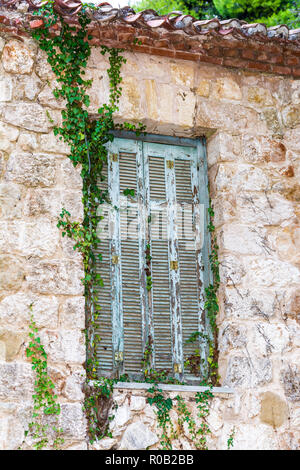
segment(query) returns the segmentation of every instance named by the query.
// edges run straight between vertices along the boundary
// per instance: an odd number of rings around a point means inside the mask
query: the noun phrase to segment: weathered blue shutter
[[[201,168],[199,164],[199,148],[160,144],[116,138],[109,148],[108,177],[108,186],[112,208],[109,219],[112,232],[111,240],[102,246],[108,248],[110,260],[111,321],[107,320],[109,305],[106,285],[100,293],[100,306],[103,298],[105,304],[100,315],[99,330],[101,341],[99,347],[100,370],[108,373],[110,366],[118,374],[125,372],[132,376],[141,371],[141,361],[146,348],[152,347],[151,366],[169,373],[181,380],[184,376],[184,360],[194,351],[194,346],[186,345],[186,341],[194,331],[205,331],[203,265],[201,240],[203,231],[199,224],[202,209],[200,203],[206,191],[199,191]],[[110,276],[106,253],[98,268],[105,280]],[[134,190],[134,196],[124,197],[124,189]],[[151,276],[152,288],[147,290],[147,277]],[[206,352],[200,340],[199,345],[203,359]],[[109,334],[110,330],[112,339],[109,353]]]

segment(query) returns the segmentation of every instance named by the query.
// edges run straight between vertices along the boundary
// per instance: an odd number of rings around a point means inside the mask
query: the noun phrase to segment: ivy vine
[[[54,391],[55,386],[49,376],[48,372],[47,355],[38,335],[38,330],[32,313],[33,303],[29,307],[30,315],[29,336],[30,340],[26,352],[26,356],[30,359],[35,376],[34,387],[32,421],[28,424],[28,428],[25,432],[24,440],[20,448],[22,448],[27,437],[32,439],[32,445],[37,451],[47,446],[53,447],[53,449],[58,449],[64,442],[62,436],[63,430],[59,427],[58,416],[60,413],[60,406],[57,402],[57,396]],[[51,417],[51,414],[54,418],[54,422],[50,427],[48,422],[45,420],[45,416]],[[49,435],[49,428],[54,437],[50,443]]]

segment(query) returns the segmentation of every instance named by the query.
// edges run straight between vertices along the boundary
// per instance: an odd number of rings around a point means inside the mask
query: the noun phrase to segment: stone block
[[[160,122],[165,123],[174,123],[174,117],[173,104],[175,101],[175,90],[173,86],[169,84],[162,83],[158,88],[158,104],[160,102],[159,111]]]
[[[286,221],[292,221],[295,214],[293,204],[276,193],[269,192],[259,193],[244,191],[237,195],[236,202],[237,204],[238,218],[241,222],[266,226],[269,225],[279,225]]]
[[[215,195],[213,199],[213,204],[214,216],[213,221],[215,228],[226,223],[231,223],[238,220],[237,219],[236,194],[223,192],[219,196]]]
[[[246,273],[246,269],[242,262],[241,257],[238,257],[231,254],[223,255],[221,260],[219,269],[221,281],[222,285],[233,286],[239,285],[242,281]]]
[[[60,168],[60,178],[62,186],[63,186],[67,189],[77,189],[81,190],[82,188],[81,167],[82,166],[78,165],[74,167],[71,161],[67,158],[65,158],[62,162]]]
[[[117,442],[118,442],[117,439],[107,437],[102,439],[101,439],[90,444],[89,449],[92,450],[108,450],[116,448]]]
[[[151,446],[157,443],[159,440],[156,434],[155,434],[145,425],[140,421],[138,421],[129,425],[126,429],[123,435],[120,445],[119,450],[147,450]]]
[[[19,219],[22,214],[22,194],[20,186],[16,184],[12,183],[0,183],[0,215],[2,219]]]
[[[18,145],[23,151],[27,152],[31,152],[36,150],[38,146],[36,135],[33,133],[27,133],[25,132],[20,134],[18,141]]]
[[[249,260],[247,272],[247,282],[254,287],[254,285],[259,285],[262,287],[268,286],[273,286],[277,289],[290,287],[300,282],[300,272],[299,268],[287,262],[281,261],[275,259],[260,257],[260,259]]]
[[[59,136],[55,136],[52,131],[48,134],[42,134],[40,137],[40,144],[41,150],[48,153],[65,154],[69,154],[70,152],[69,147],[64,141],[59,139]]]
[[[47,116],[46,111],[42,106],[37,103],[20,102],[20,103],[7,104],[3,110],[3,119],[8,123],[13,124],[28,130],[38,132],[48,132],[50,127],[52,126]]]
[[[53,91],[57,86],[59,89],[59,85],[57,81],[53,81],[51,84],[51,87],[48,85],[45,86],[38,96],[38,102],[42,105],[55,109],[65,109],[66,105],[66,101],[61,99],[62,98],[58,99],[53,95]]]
[[[9,331],[5,329],[0,329],[0,343],[4,351],[3,357],[5,361],[9,362],[13,361],[17,359],[20,353],[22,347],[28,339],[27,333],[21,333],[13,331]]]
[[[26,256],[44,257],[46,256],[50,257],[54,255],[59,246],[60,234],[55,223],[50,222],[44,218],[40,218],[32,223],[25,223],[24,226],[22,235],[19,240],[19,251]]]
[[[274,105],[274,101],[270,92],[267,88],[257,87],[253,86],[255,87],[249,87],[246,89],[246,93],[245,93],[247,101],[250,103],[254,106],[270,106]]]
[[[263,136],[251,135],[243,135],[243,152],[244,158],[247,162],[252,163],[273,162],[275,163],[285,161],[286,155],[286,148],[283,141],[279,140],[271,139]]]
[[[235,427],[234,445],[232,450],[273,450],[277,449],[276,436],[274,430],[269,426],[263,423],[238,423]],[[233,427],[233,423],[225,423],[222,433],[217,446],[218,449],[227,449],[227,440],[231,432]]]
[[[16,362],[3,363],[3,361],[0,365],[0,396],[3,401],[23,401],[32,399],[34,376],[34,372],[32,371],[31,364]]]
[[[236,190],[245,191],[263,191],[270,187],[270,182],[267,173],[260,168],[255,167],[250,165],[239,165],[236,172],[233,183]]]
[[[173,83],[180,86],[184,86],[189,88],[193,88],[194,86],[194,64],[187,62],[182,61],[184,62],[176,62],[178,63],[171,64],[170,68],[171,72],[171,78]]]
[[[266,357],[255,357],[253,356],[249,357],[244,355],[230,357],[227,368],[226,379],[225,377],[224,385],[236,388],[242,387],[243,388],[250,388],[264,385],[272,381],[272,364],[270,359]]]
[[[295,402],[300,401],[300,376],[298,366],[294,364],[285,363],[280,373],[280,380],[282,384],[284,389],[285,395],[290,401]]]
[[[243,349],[247,344],[247,327],[234,323],[228,323],[222,322],[219,335],[219,348],[221,355],[232,349]]]
[[[196,88],[196,94],[199,96],[205,97],[209,97],[210,93],[210,81],[206,79],[201,79],[199,82],[197,87]]]
[[[114,418],[110,424],[110,429],[115,436],[119,436],[124,429],[125,429],[126,425],[131,418],[132,414],[130,408],[127,404],[118,407],[116,411],[114,413]]]
[[[92,79],[92,85],[89,89],[90,104],[88,109],[89,113],[94,114],[98,114],[98,109],[102,107],[104,103],[109,103],[109,78],[106,72],[101,72],[93,70],[87,69],[85,79],[88,80]]]
[[[83,330],[85,327],[85,299],[82,295],[82,297],[72,297],[68,299],[61,305],[60,310],[59,319],[60,317],[60,324],[62,328],[67,329],[72,329]]]
[[[292,339],[290,333],[287,327],[283,325],[279,324],[271,324],[263,322],[257,322],[252,329],[251,335],[249,335],[249,349],[250,355],[253,350],[257,354],[262,354],[269,355],[278,353],[283,354],[291,349]]]
[[[222,132],[217,132],[219,133],[213,135],[208,141],[207,147],[207,151],[208,165],[211,166],[220,161],[227,161],[231,162],[234,161],[238,161],[241,156],[241,150],[242,152],[241,144],[241,140],[240,136],[236,136]]]
[[[291,105],[283,109],[282,113],[283,121],[286,127],[294,128],[295,127],[300,124],[300,112],[299,105]]]
[[[80,280],[84,277],[82,264],[71,261],[67,261],[59,259],[46,261],[32,259],[29,265],[29,271],[26,279],[29,287],[33,292],[45,294],[49,295],[53,294],[72,295],[83,295],[83,285]]]
[[[265,230],[261,228],[260,229],[256,229],[250,226],[239,224],[232,224],[223,226],[220,238],[220,247],[223,249],[232,253],[247,255],[259,255],[264,253],[269,254],[274,252]]]
[[[23,99],[34,100],[37,96],[41,89],[43,84],[36,74],[29,75],[16,75],[14,78],[13,94],[15,102]]]
[[[86,421],[83,409],[82,408],[82,404],[66,404],[61,404],[61,413],[59,416],[59,426],[64,430],[63,435],[65,439],[84,440],[86,439]]]
[[[260,115],[261,123],[265,128],[266,125],[267,130],[272,132],[273,134],[277,134],[279,135],[283,133],[282,122],[281,116],[278,112],[274,107],[270,107],[263,110]]]
[[[141,411],[146,405],[146,400],[144,397],[138,396],[131,396],[129,405],[131,410],[134,411]]]
[[[84,399],[84,395],[83,388],[85,380],[85,370],[83,369],[79,368],[74,370],[72,370],[70,375],[66,378],[65,385],[62,393],[68,401],[73,401],[82,402]]]
[[[0,102],[7,102],[11,101],[12,97],[13,86],[11,78],[5,76],[0,78]]]
[[[53,155],[22,153],[16,151],[10,155],[7,167],[6,178],[13,181],[34,187],[37,186],[48,187],[53,185],[56,180],[56,159]]]
[[[11,290],[17,290],[21,287],[22,283],[25,278],[25,271],[24,262],[14,256],[8,255],[0,255],[0,291]]]
[[[128,76],[123,78],[122,85],[122,95],[120,100],[119,111],[116,116],[124,118],[128,121],[128,120],[132,119],[136,120],[140,120],[144,118],[144,114],[141,108],[141,96],[139,88],[138,83],[135,77]]]
[[[215,178],[212,182],[212,190],[215,192],[224,191],[228,191],[235,193],[238,191],[263,191],[270,187],[270,182],[267,174],[260,168],[249,165],[232,165],[223,163],[218,166]]]
[[[298,265],[300,261],[300,228],[296,225],[292,225],[292,220],[289,225],[284,228],[280,228],[273,233],[272,235],[276,249],[280,259],[284,261],[288,261],[293,264]]]
[[[20,292],[16,294],[7,296],[0,302],[0,327],[3,328],[14,329],[17,331],[27,331],[30,320],[31,313],[29,308],[32,304],[32,311],[36,324],[38,328],[57,328],[58,324],[58,301],[56,297],[52,296],[38,296],[30,293]]]
[[[7,152],[10,152],[13,148],[14,144],[13,144],[17,139],[19,135],[19,129],[1,122],[0,123],[0,150]]]
[[[195,109],[196,101],[194,93],[187,91],[183,89],[179,89],[175,96],[175,112],[174,117],[175,123],[180,126],[190,128],[193,126],[194,114]]]
[[[81,331],[73,330],[61,330],[57,331],[43,330],[40,335],[41,337],[41,341],[44,345],[50,361],[58,363],[66,363],[83,364],[86,358],[85,341],[84,335]]]
[[[51,82],[56,79],[54,72],[53,72],[51,67],[47,60],[47,56],[46,52],[45,52],[40,49],[38,49],[36,60],[36,64],[35,69],[38,76],[43,80],[48,80]]]
[[[230,78],[219,78],[221,79],[217,79],[215,83],[213,83],[213,89],[212,94],[215,99],[237,100],[241,100],[242,96],[241,90],[240,87],[236,81]]]
[[[2,53],[2,60],[5,71],[15,74],[27,74],[31,72],[33,67],[34,59],[33,51],[27,47],[23,42],[13,39],[6,43]]]
[[[224,309],[225,317],[235,319],[233,320],[249,319],[257,321],[259,319],[269,321],[270,318],[276,315],[280,315],[281,307],[280,303],[282,299],[282,293],[272,289],[262,288],[260,284],[252,284],[251,289],[247,288],[233,286],[233,288],[224,288],[223,293]],[[245,282],[246,287],[249,283]]]
[[[37,217],[42,216],[53,219],[57,222],[60,213],[63,206],[62,201],[62,194],[61,190],[42,188],[35,188],[28,191],[24,200],[24,216]]]
[[[145,96],[147,107],[147,117],[154,120],[157,120],[158,116],[158,108],[159,108],[158,104],[157,93],[156,84],[155,80],[145,80]]]

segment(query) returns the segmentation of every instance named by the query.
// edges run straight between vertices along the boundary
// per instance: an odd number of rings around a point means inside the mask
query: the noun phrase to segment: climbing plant
[[[84,212],[82,221],[76,221],[66,209],[62,207],[57,226],[62,231],[62,236],[71,238],[74,243],[74,249],[81,253],[84,267],[84,276],[81,280],[84,286],[86,302],[86,323],[85,328],[87,353],[86,368],[86,395],[84,407],[88,420],[88,430],[91,441],[109,434],[109,411],[112,405],[112,394],[113,386],[117,379],[101,379],[97,376],[98,364],[96,353],[96,346],[99,338],[95,332],[97,319],[100,313],[97,288],[103,286],[103,281],[95,268],[97,260],[102,260],[101,254],[94,254],[101,243],[96,227],[103,218],[98,211],[99,205],[109,201],[107,190],[101,189],[101,182],[105,177],[103,173],[108,158],[107,144],[113,140],[112,130],[117,129],[134,130],[137,134],[144,131],[143,124],[134,125],[129,123],[115,124],[113,115],[117,111],[122,91],[121,67],[126,61],[120,49],[101,46],[101,54],[108,55],[109,67],[107,71],[110,85],[108,102],[99,107],[97,119],[92,118],[88,112],[90,101],[88,91],[92,84],[91,80],[85,80],[85,69],[91,53],[91,47],[89,43],[88,27],[90,20],[89,10],[96,8],[91,4],[82,4],[82,9],[77,13],[77,26],[70,24],[54,10],[54,1],[50,0],[34,13],[44,20],[41,26],[31,31],[33,38],[38,41],[39,47],[46,52],[48,61],[56,77],[57,85],[53,93],[56,98],[65,101],[65,107],[62,111],[62,123],[54,128],[54,134],[68,144],[70,150],[69,157],[74,166],[81,165],[81,175],[83,184],[82,197]],[[178,396],[177,401],[180,428],[184,421],[188,423],[192,439],[197,448],[205,448],[209,429],[205,421],[207,414],[207,407],[202,408],[210,396],[198,395],[196,399],[202,423],[198,431],[182,400]],[[148,399],[150,403],[156,406],[158,422],[162,429],[162,447],[168,449],[172,448],[171,440],[176,435],[169,413],[173,405],[172,400],[164,397],[160,389],[152,388],[153,396]],[[215,319],[218,309],[216,294],[219,286],[217,246],[214,238],[210,259],[214,281],[206,290],[206,301],[205,305],[212,331],[217,332]],[[171,380],[167,375],[151,369],[148,365],[152,345],[149,343],[143,361],[145,380],[155,384],[166,379]],[[217,364],[214,355],[214,337],[207,339],[209,346],[210,376],[216,375]],[[147,245],[145,254],[147,267],[147,289],[151,291],[152,285],[150,266],[150,246]],[[37,390],[36,400],[40,401],[43,391]],[[132,195],[132,189],[127,189],[125,195]],[[61,409],[53,405],[58,415]],[[212,224],[208,230],[213,231]]]
[[[95,327],[100,309],[95,287],[104,285],[101,277],[95,270],[96,256],[101,261],[102,257],[93,253],[100,243],[96,228],[103,217],[97,213],[98,205],[108,201],[107,191],[102,189],[98,183],[104,179],[103,168],[107,162],[107,143],[113,140],[112,130],[117,127],[140,132],[144,129],[142,125],[135,126],[128,123],[115,125],[112,114],[117,111],[121,93],[121,80],[120,70],[125,61],[120,49],[111,49],[102,45],[101,50],[102,55],[108,54],[110,66],[107,71],[110,83],[110,91],[108,103],[102,105],[98,110],[98,119],[91,119],[87,109],[91,101],[87,92],[93,81],[84,78],[87,61],[91,53],[90,38],[87,33],[87,27],[91,20],[86,12],[96,7],[91,4],[84,4],[78,14],[78,25],[70,26],[67,21],[54,10],[54,2],[50,1],[34,13],[43,19],[43,24],[31,32],[33,38],[37,40],[41,49],[46,52],[48,61],[56,77],[57,85],[54,91],[55,98],[65,100],[66,104],[62,112],[62,125],[54,127],[54,134],[67,143],[70,149],[69,157],[74,166],[81,165],[81,171],[84,214],[82,222],[74,221],[70,213],[63,207],[57,225],[62,231],[62,235],[71,238],[74,242],[74,250],[81,252],[84,268],[84,276],[82,280],[85,289],[86,307],[86,336],[87,358],[86,364],[87,384],[92,380],[96,380],[98,364],[96,353],[96,344],[99,339],[95,333]],[[85,407],[89,421],[89,433],[92,440],[103,435],[104,429],[102,421],[95,409],[101,396],[107,398],[107,383],[103,384],[96,381],[93,387],[86,387],[89,392],[85,402]],[[59,26],[59,33],[54,35],[52,28]]]
[[[33,303],[29,307],[30,314],[29,337],[29,343],[26,349],[26,355],[31,361],[33,371],[35,372],[34,389],[33,399],[34,403],[32,415],[32,421],[28,424],[28,428],[25,432],[25,438],[31,438],[33,447],[37,450],[40,450],[46,446],[51,446],[55,449],[58,449],[64,441],[62,437],[62,430],[59,426],[58,419],[60,412],[60,406],[57,402],[57,396],[54,391],[55,386],[48,374],[47,355],[38,335],[38,330],[32,313]],[[49,422],[45,421],[45,416],[54,417],[54,422],[49,427]],[[49,433],[53,435],[52,443],[50,442]],[[24,443],[23,441],[21,449]]]

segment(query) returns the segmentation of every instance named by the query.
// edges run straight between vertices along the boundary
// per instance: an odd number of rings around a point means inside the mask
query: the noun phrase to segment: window
[[[207,186],[205,164],[205,150],[203,142],[190,139],[176,139],[174,145],[167,143],[173,139],[154,136],[148,136],[141,140],[116,137],[109,147],[106,183],[100,183],[108,189],[110,204],[99,207],[99,211],[104,217],[99,226],[99,236],[102,240],[99,249],[103,260],[97,262],[97,269],[105,283],[99,292],[99,304],[101,308],[98,324],[99,343],[97,351],[101,375],[119,375],[126,373],[133,379],[140,379],[142,370],[141,362],[147,349],[151,367],[158,371],[163,371],[179,380],[191,381],[199,374],[185,366],[186,359],[198,349],[204,361],[207,353],[205,343],[198,335],[198,344],[186,342],[195,331],[203,333],[209,332],[204,310],[204,287],[209,277],[208,268],[207,235],[206,230]]]

